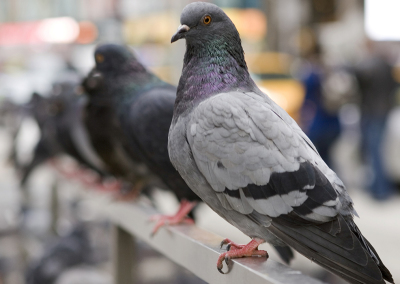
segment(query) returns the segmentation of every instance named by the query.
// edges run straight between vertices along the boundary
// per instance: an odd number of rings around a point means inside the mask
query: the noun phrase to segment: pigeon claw
[[[220,245],[220,249],[222,249],[223,246],[228,244],[232,242],[228,239],[225,239],[221,241]]]
[[[230,259],[230,258],[227,254],[224,259],[225,262],[228,267]]]
[[[157,221],[157,222],[150,236],[154,236],[161,227],[168,225],[188,224],[190,225],[194,224],[194,221],[190,218],[186,216],[193,208],[196,204],[195,202],[191,202],[184,200],[183,200],[180,207],[179,211],[173,216],[157,215],[150,217],[150,221]]]
[[[223,240],[221,243],[221,248],[223,244],[228,244],[227,249],[228,251],[221,254],[217,261],[217,268],[220,273],[227,274],[222,271],[223,265],[224,260],[228,267],[228,273],[229,271],[229,263],[231,259],[254,256],[261,257],[268,257],[268,253],[263,250],[258,250],[258,246],[265,241],[261,239],[255,238],[250,242],[246,245],[239,245],[232,242],[228,239]]]
[[[185,216],[184,218],[178,218],[175,216],[162,216],[157,222],[151,234],[151,236],[154,236],[161,227],[165,226],[174,225],[185,224],[192,225],[194,224],[194,220],[190,218]]]
[[[220,244],[220,248],[222,249],[223,245],[227,245],[226,250],[229,251],[232,249],[236,250],[237,249],[241,249],[246,245],[240,245],[234,242],[229,239],[225,239],[223,240],[222,240]]]
[[[226,274],[230,271],[229,267],[229,263],[227,262],[226,262],[228,269],[225,273],[222,269],[223,269],[223,264],[221,260],[221,263],[217,264],[217,270],[222,274]]]

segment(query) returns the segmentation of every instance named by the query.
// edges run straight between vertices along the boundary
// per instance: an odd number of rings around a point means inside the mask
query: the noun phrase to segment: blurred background
[[[141,62],[165,81],[177,85],[181,72],[185,43],[180,41],[171,45],[170,39],[179,25],[179,17],[184,6],[193,1],[183,0],[0,0],[0,284],[41,283],[112,283],[111,259],[112,235],[110,226],[101,214],[97,214],[92,200],[83,198],[79,193],[85,186],[59,174],[51,163],[43,163],[34,169],[21,190],[21,169],[31,162],[35,146],[43,135],[37,113],[32,113],[32,104],[38,102],[37,97],[57,97],[60,92],[59,82],[78,82],[94,67],[93,51],[98,43],[116,43],[130,45]],[[360,228],[374,246],[396,280],[400,279],[399,261],[400,209],[399,187],[400,183],[400,30],[400,2],[396,0],[216,0],[211,2],[223,7],[235,24],[241,36],[249,69],[255,81],[282,107],[293,116],[316,146],[324,159],[346,184],[361,218],[356,221]],[[138,283],[204,283],[142,244],[139,251],[140,268]],[[195,213],[198,217],[198,225],[237,242],[247,242],[248,238],[220,218],[205,206],[200,206]],[[298,254],[292,267],[331,283],[345,283]],[[178,203],[171,197],[160,192],[160,211],[173,212]],[[270,250],[273,259],[279,260]],[[38,107],[39,116],[43,111]]]

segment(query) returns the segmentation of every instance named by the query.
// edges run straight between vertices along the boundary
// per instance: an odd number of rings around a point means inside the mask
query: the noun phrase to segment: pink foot
[[[231,259],[254,256],[261,257],[268,257],[267,251],[261,250],[257,250],[259,245],[265,242],[265,241],[261,239],[255,238],[246,245],[239,245],[235,243],[228,239],[224,239],[221,243],[221,247],[226,244],[228,244],[227,249],[229,250],[221,254],[218,259],[217,264],[217,268],[220,273],[225,274],[222,270],[223,266],[224,259],[228,266],[228,261]]]
[[[69,165],[67,167],[54,159],[50,161],[52,166],[66,178],[69,179],[78,181],[86,187],[94,188],[100,191],[106,191],[110,192],[119,191],[121,187],[122,182],[115,180],[111,182],[102,182],[100,179],[98,174],[91,170],[81,168],[75,165]]]
[[[186,216],[193,209],[196,204],[196,202],[190,202],[186,200],[182,200],[181,203],[180,207],[178,211],[174,216],[156,215],[150,217],[150,221],[157,221],[157,222],[153,230],[151,235],[154,236],[160,227],[167,225],[189,224],[194,224],[194,221],[190,218]]]

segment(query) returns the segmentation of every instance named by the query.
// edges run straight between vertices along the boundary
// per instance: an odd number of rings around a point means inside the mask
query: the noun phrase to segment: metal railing
[[[193,225],[174,226],[162,228],[154,237],[150,237],[154,224],[148,221],[150,216],[157,213],[153,208],[138,203],[132,204],[117,202],[111,202],[102,207],[102,211],[115,227],[114,242],[114,272],[116,284],[130,284],[135,283],[134,266],[135,238],[142,240],[169,259],[180,265],[208,283],[228,284],[242,284],[246,283],[256,284],[260,283],[267,284],[323,284],[318,280],[314,279],[290,268],[271,259],[261,258],[244,258],[231,261],[229,274],[221,275],[216,268],[216,262],[219,254],[224,251],[218,247],[223,238]]]

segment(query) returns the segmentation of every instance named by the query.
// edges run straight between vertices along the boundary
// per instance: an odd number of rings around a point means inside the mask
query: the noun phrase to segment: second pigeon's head
[[[129,48],[122,45],[110,44],[105,44],[97,47],[94,54],[96,67],[96,70],[102,72],[116,72],[120,71],[125,72],[132,69],[137,69],[137,71],[141,71],[145,69],[137,60]]]
[[[186,39],[187,44],[196,46],[197,45],[204,45],[217,38],[223,38],[228,41],[235,41],[240,43],[240,37],[234,24],[221,8],[213,4],[204,2],[195,2],[186,6],[182,12],[180,20],[181,24],[176,32],[171,39],[171,43],[183,38]]]

